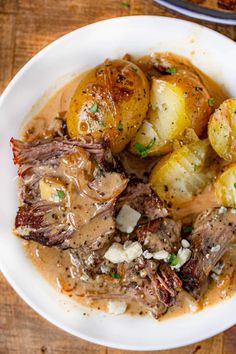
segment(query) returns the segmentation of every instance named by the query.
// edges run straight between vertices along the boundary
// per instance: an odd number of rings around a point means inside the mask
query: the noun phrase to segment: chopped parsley
[[[127,2],[123,1],[122,4],[123,7],[127,9],[131,8],[130,7],[130,4]]]
[[[171,74],[176,74],[177,70],[175,67],[171,67],[166,69],[166,73]]]
[[[190,234],[191,233],[193,229],[192,225],[188,225],[183,227],[183,232],[186,234]]]
[[[135,150],[137,151],[141,158],[143,158],[147,157],[147,156],[151,149],[154,145],[156,140],[154,137],[149,143],[148,145],[144,146],[143,144],[137,143],[134,145]]]
[[[208,99],[208,105],[211,107],[213,107],[215,103],[215,99],[212,97]]]
[[[234,187],[236,190],[236,183],[234,183]]]
[[[57,193],[57,197],[58,195],[59,199],[64,199],[65,198],[65,194],[63,190],[61,190],[57,189],[56,191]]]
[[[123,129],[123,125],[121,121],[120,120],[117,127],[118,131],[123,131],[124,127]]]
[[[94,101],[89,110],[91,111],[89,112],[96,113],[97,112],[98,106],[96,101]]]
[[[113,279],[119,279],[122,277],[117,273],[112,273],[110,274]]]
[[[168,260],[168,263],[172,266],[176,266],[178,264],[178,260],[177,255],[173,254],[170,254],[170,256]]]

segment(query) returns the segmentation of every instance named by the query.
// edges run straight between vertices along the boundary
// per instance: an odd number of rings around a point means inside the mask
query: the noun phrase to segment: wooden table
[[[80,27],[103,19],[131,15],[158,15],[185,18],[156,5],[150,0],[36,0],[0,0],[0,94],[16,72],[35,54],[49,43],[66,33]],[[50,354],[54,353],[69,354],[118,354],[125,353],[125,351],[111,349],[88,343],[63,332],[52,325],[38,315],[22,301],[9,285],[0,273],[0,354],[30,354],[43,353]],[[165,354],[236,354],[236,326],[227,331],[205,341],[179,349],[161,352]],[[236,38],[236,28],[197,21],[234,39]]]

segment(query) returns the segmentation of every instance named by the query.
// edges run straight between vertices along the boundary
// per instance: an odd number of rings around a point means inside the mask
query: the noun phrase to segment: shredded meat
[[[18,210],[15,222],[16,233],[23,238],[34,240],[50,247],[56,245],[63,243],[65,239],[71,237],[76,230],[91,219],[99,215],[106,217],[114,213],[114,205],[116,197],[123,191],[127,183],[125,176],[116,172],[116,163],[109,150],[104,143],[92,140],[91,138],[76,140],[63,138],[45,139],[29,142],[23,142],[12,138],[11,142],[14,158],[14,163],[19,165],[20,187],[21,205]],[[53,202],[42,199],[40,191],[40,180],[45,177],[53,178],[56,183],[59,181],[66,189],[66,195],[60,200]],[[107,198],[103,199],[104,191],[108,179],[110,184],[114,178],[116,182],[116,194],[110,193]],[[88,205],[82,220],[81,213],[74,211],[82,206],[79,198],[81,193],[86,193]],[[97,186],[94,190],[93,185]]]
[[[230,215],[232,215],[230,210],[223,214],[219,213],[218,207],[217,209],[205,211],[199,215],[194,225],[193,231],[189,238],[191,245],[192,255],[190,259],[182,268],[180,274],[185,289],[189,292],[197,299],[198,299],[206,288],[208,276],[214,267],[224,254],[235,237],[236,229],[236,224],[231,220]]]

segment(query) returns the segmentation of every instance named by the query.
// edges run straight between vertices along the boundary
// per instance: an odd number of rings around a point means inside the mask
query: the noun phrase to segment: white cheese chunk
[[[138,242],[128,242],[124,245],[119,244],[121,243],[113,243],[107,251],[104,256],[106,259],[115,264],[121,263],[125,261],[128,263],[132,261],[138,257],[141,256],[142,252],[142,247],[140,243]]]
[[[174,266],[172,266],[173,269],[177,269],[178,270],[190,259],[191,255],[191,250],[187,248],[183,248],[181,247],[178,251],[177,255],[177,259],[178,263]]]
[[[143,257],[146,259],[151,259],[153,256],[154,255],[147,250],[146,249],[143,253]]]
[[[126,311],[127,305],[125,302],[117,301],[109,301],[108,304],[108,312],[111,314],[117,315],[122,314]]]
[[[153,258],[157,260],[163,260],[167,261],[168,260],[170,256],[169,252],[168,252],[164,250],[161,250],[153,253]]]
[[[128,263],[132,261],[138,257],[141,256],[142,252],[142,247],[140,243],[138,242],[133,242],[127,246],[124,250],[125,254],[126,262],[128,262]]]
[[[104,256],[104,257],[112,263],[116,264],[124,262],[126,259],[124,250],[123,246],[119,243],[114,242],[106,252]]]
[[[141,214],[132,208],[128,205],[124,204],[121,209],[116,218],[116,220],[117,228],[121,231],[127,233],[131,233],[134,229],[137,224],[137,223],[141,216]]]
[[[185,239],[182,239],[181,242],[182,247],[185,248],[189,248],[190,247],[190,243]]]
[[[212,253],[216,253],[220,251],[221,247],[219,244],[217,245],[212,247],[211,250]]]

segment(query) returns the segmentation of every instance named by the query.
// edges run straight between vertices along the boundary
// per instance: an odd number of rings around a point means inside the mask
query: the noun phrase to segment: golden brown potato
[[[177,207],[184,203],[190,201],[198,193],[203,190],[208,183],[215,175],[215,171],[213,167],[213,160],[216,155],[210,145],[208,139],[205,139],[182,147],[161,159],[157,164],[152,171],[150,178],[151,187],[163,201],[166,201],[170,206]]]
[[[109,138],[112,153],[116,153],[121,151],[136,133],[142,122],[147,112],[149,101],[149,84],[143,72],[133,63],[123,60],[106,60],[105,62],[89,72],[80,83],[71,101],[67,122],[68,133],[71,137],[75,137],[79,135],[91,134],[96,138]]]
[[[236,98],[230,98],[223,102],[219,107],[212,115],[209,121],[208,128],[208,134],[210,142],[212,146],[219,156],[226,160],[231,162],[236,161]]]
[[[236,163],[233,163],[226,167],[225,171],[219,175],[214,185],[215,189],[215,195],[218,203],[226,207],[231,207],[236,208]]]
[[[210,96],[198,77],[198,76],[188,71],[175,72],[174,68],[172,68],[173,74],[163,76],[160,78],[153,78],[150,97],[151,107],[148,114],[148,119],[144,121],[132,143],[131,149],[133,153],[138,153],[137,144],[141,144],[145,146],[154,139],[154,143],[147,153],[150,155],[156,155],[168,152],[172,150],[172,144],[175,139],[181,139],[181,136],[187,128],[192,128],[198,136],[201,136],[207,125],[209,117],[212,111]]]

